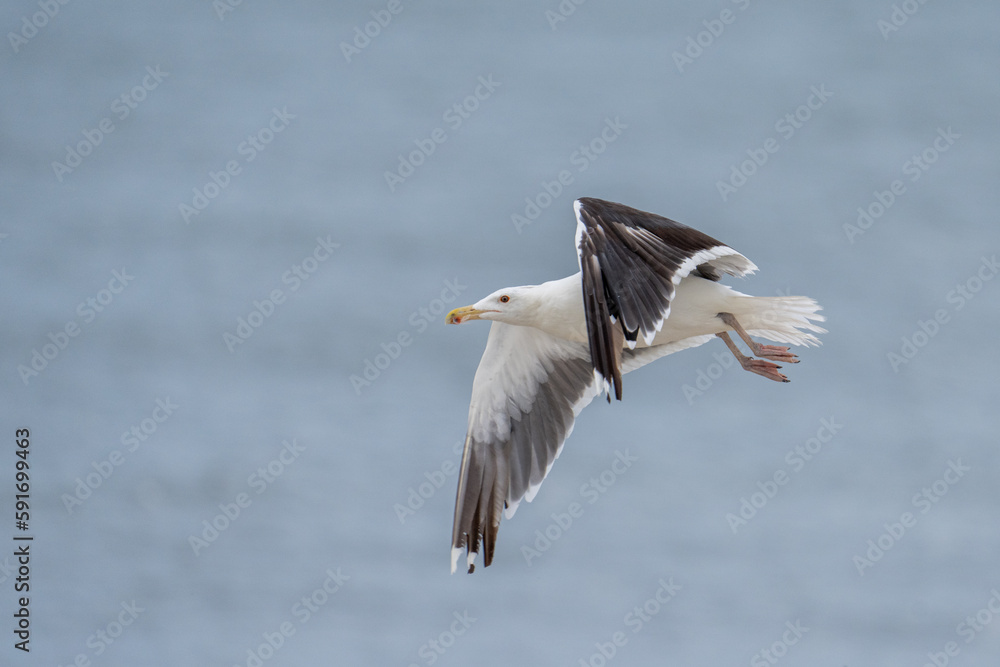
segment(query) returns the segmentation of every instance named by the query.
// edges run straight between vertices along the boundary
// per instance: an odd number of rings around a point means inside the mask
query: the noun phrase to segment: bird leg
[[[747,332],[731,313],[719,313],[718,316],[725,324],[733,329],[743,340],[749,347],[755,356],[787,363],[798,363],[799,361],[796,354],[790,352],[788,346],[765,345],[758,343],[751,338]]]
[[[741,353],[729,336],[727,332],[715,334],[722,339],[741,365],[743,369],[773,380],[783,382],[789,382],[786,376],[777,371],[782,367],[771,362],[746,356]]]
[[[753,353],[758,356],[770,359],[792,363],[798,363],[797,356],[788,351],[788,347],[768,345],[762,345],[753,340],[732,314],[728,313],[720,313],[719,316],[727,326],[731,327],[748,345]],[[727,332],[722,332],[717,334],[725,343],[740,364],[743,369],[775,381],[789,382],[786,376],[778,372],[781,367],[773,363],[743,355],[731,339]]]

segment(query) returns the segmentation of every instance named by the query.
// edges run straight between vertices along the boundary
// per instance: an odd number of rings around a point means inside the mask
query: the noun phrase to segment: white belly
[[[696,336],[719,333],[729,329],[717,316],[719,312],[731,312],[734,308],[733,301],[747,297],[720,283],[698,277],[689,276],[683,279],[676,289],[675,296],[671,305],[671,311],[662,328],[654,338],[653,345],[659,345],[677,341]],[[645,346],[640,334],[638,346]]]

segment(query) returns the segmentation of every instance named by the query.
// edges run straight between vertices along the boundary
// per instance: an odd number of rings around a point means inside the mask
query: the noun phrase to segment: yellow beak
[[[447,315],[445,320],[446,324],[460,324],[466,321],[476,320],[481,319],[480,315],[486,311],[477,309],[473,306],[468,306],[457,308],[450,311]]]

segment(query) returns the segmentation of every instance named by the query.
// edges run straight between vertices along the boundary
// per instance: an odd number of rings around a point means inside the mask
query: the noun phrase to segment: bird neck
[[[536,318],[529,324],[556,337],[574,341],[587,342],[582,297],[581,275],[579,272],[565,278],[547,282],[537,286],[535,293],[540,301],[540,306],[536,311]]]

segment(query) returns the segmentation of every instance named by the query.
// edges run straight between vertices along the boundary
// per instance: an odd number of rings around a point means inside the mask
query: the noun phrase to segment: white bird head
[[[445,320],[447,324],[459,324],[473,320],[492,320],[517,325],[528,325],[533,322],[541,301],[535,293],[536,286],[521,286],[501,289],[472,305],[454,309],[448,313]]]

